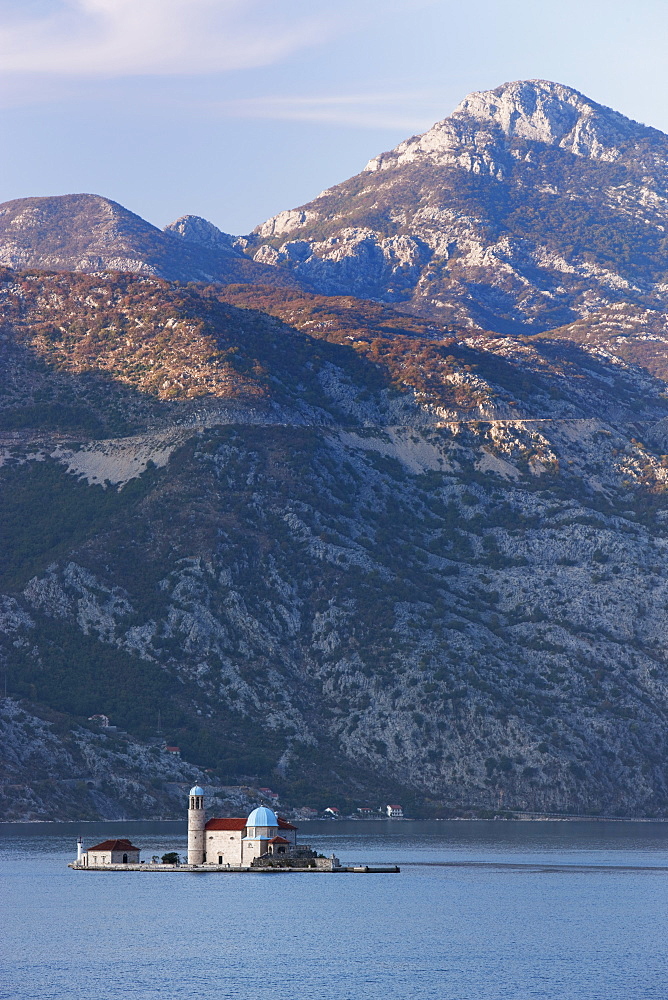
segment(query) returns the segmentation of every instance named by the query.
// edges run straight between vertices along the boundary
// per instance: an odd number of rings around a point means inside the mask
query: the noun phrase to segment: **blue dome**
[[[275,813],[269,808],[264,806],[260,806],[252,811],[247,820],[247,827],[278,827],[278,820]]]
[[[194,795],[198,796],[202,796],[205,794],[203,788],[198,785],[192,787],[189,794],[192,796]]]

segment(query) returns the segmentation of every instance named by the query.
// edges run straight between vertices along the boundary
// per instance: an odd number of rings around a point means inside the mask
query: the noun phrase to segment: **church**
[[[189,792],[188,825],[188,865],[217,865],[233,867],[249,867],[254,860],[261,857],[280,855],[288,856],[297,853],[296,827],[275,814],[272,809],[262,806],[255,808],[247,818],[239,817],[206,819],[204,800],[204,790],[199,786],[194,786]]]

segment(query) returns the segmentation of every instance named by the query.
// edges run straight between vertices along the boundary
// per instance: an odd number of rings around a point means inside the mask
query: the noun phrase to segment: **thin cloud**
[[[254,118],[300,121],[368,128],[397,129],[409,131],[423,131],[446,113],[433,95],[425,92],[409,92],[389,93],[385,92],[381,94],[368,93],[348,95],[299,96],[273,96],[233,99],[210,104],[206,107],[221,117]]]
[[[268,65],[301,48],[320,43],[337,30],[331,14],[313,13],[313,5],[297,0],[282,4],[271,0],[47,0],[22,6],[13,2],[0,4],[0,71],[4,74],[55,74],[67,76],[109,76],[155,74],[195,74],[217,72]]]

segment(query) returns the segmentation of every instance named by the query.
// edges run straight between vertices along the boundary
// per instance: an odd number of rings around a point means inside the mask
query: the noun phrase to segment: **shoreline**
[[[472,817],[468,816],[420,818],[420,819],[405,817],[400,819],[374,818],[362,820],[352,818],[305,820],[299,818],[299,823],[325,823],[334,827],[342,823],[354,823],[358,825],[369,823],[436,823],[463,822],[486,823],[537,823],[560,822],[567,823],[590,822],[643,823],[668,823],[668,817],[633,817],[584,815],[580,816],[568,815],[562,816],[545,814],[525,815],[509,816],[511,817]],[[69,819],[63,820],[41,819],[26,819],[0,820],[0,826],[31,825],[60,825],[75,824],[79,825],[92,824],[185,823],[183,819],[147,818],[100,818],[98,819]]]
[[[287,867],[271,866],[254,868],[249,866],[184,865],[155,864],[147,863],[91,865],[85,865],[72,862],[66,866],[75,871],[110,872],[178,872],[194,874],[256,874],[303,873],[315,874],[340,873],[381,874],[400,873],[399,866],[382,866],[360,865],[352,866],[332,865],[328,867]]]

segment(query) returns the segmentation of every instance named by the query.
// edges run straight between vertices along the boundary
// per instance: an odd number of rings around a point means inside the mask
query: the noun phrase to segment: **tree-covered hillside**
[[[7,683],[3,736],[14,749],[4,757],[5,803],[23,802],[24,815],[62,817],[125,810],[164,815],[169,783],[208,771],[211,784],[270,784],[289,803],[349,807],[395,797],[415,814],[529,809],[659,815],[668,809],[664,744],[668,673],[663,638],[668,613],[665,382],[647,370],[567,337],[509,339],[441,328],[376,304],[258,288],[177,285],[125,275],[53,275],[7,272],[0,296],[4,359],[0,484],[2,667]],[[105,713],[126,735],[102,753],[91,715]],[[164,741],[180,746],[183,764],[170,762],[156,743],[159,725]],[[122,789],[101,794],[98,785],[117,765]]]

